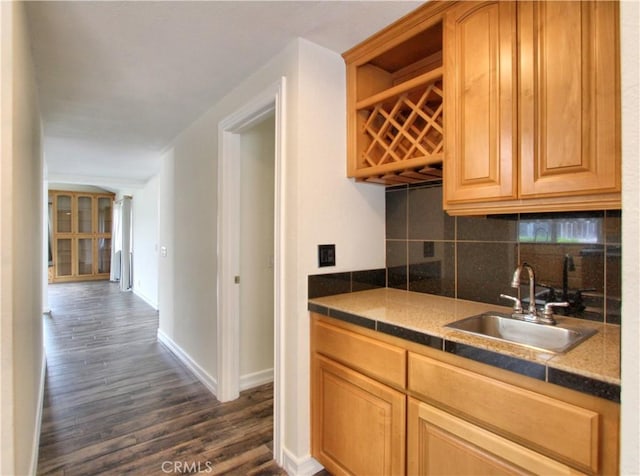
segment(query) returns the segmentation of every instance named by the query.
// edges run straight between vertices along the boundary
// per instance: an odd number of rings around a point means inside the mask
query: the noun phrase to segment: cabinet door
[[[620,191],[619,98],[618,49],[618,2],[604,1],[552,1],[546,2],[518,2],[518,29],[520,37],[520,99],[521,173],[520,194],[523,198],[613,192]]]
[[[408,475],[445,475],[449,476],[551,474],[557,475],[568,474],[581,474],[569,467],[474,425],[453,415],[414,399],[410,397],[408,415]]]
[[[112,230],[112,207],[113,201],[112,197],[99,197],[97,200],[97,233],[102,234],[111,234]]]
[[[90,237],[88,238],[78,238],[76,248],[76,267],[78,276],[89,276],[94,274],[94,239]]]
[[[405,473],[405,422],[406,398],[404,394],[322,356],[315,354],[313,358],[312,393],[312,454],[334,475],[397,475]]]
[[[59,194],[55,196],[55,222],[54,233],[70,233],[73,231],[72,222],[72,194]]]
[[[111,238],[102,238],[100,237],[96,239],[97,243],[97,274],[106,274],[110,273],[111,255]]]
[[[82,234],[89,234],[93,232],[93,196],[79,195],[76,198],[76,221],[77,227],[76,232]]]
[[[73,252],[72,248],[73,242],[71,238],[59,238],[55,240],[54,256],[55,260],[55,277],[71,277],[73,274]]]
[[[517,150],[516,131],[517,107],[516,82],[516,8],[514,2],[462,2],[446,12],[444,21],[445,91],[445,145],[444,184],[445,202],[453,203],[511,199],[516,197]]]

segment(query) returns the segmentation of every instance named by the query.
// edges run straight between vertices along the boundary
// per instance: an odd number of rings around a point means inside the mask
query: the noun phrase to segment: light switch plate
[[[335,251],[335,244],[325,244],[323,245],[318,245],[318,266],[323,267],[336,266]]]

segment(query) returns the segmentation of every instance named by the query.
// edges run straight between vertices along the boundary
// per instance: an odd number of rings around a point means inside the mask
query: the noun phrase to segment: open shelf
[[[427,17],[409,29],[400,26],[387,34],[393,37],[382,43],[374,38],[371,44],[366,42],[346,53],[348,92],[348,176],[357,180],[389,185],[427,181],[441,178],[444,149],[443,113],[442,18],[438,15]]]

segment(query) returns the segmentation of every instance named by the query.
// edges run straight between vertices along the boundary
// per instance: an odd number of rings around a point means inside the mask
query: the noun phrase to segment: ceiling
[[[63,1],[27,2],[27,12],[44,128],[44,150],[50,181],[98,185],[119,184],[140,185],[159,170],[158,156],[178,134],[246,77],[266,63],[296,37],[303,37],[340,54],[418,6],[422,1],[326,1],[125,1],[105,2]]]

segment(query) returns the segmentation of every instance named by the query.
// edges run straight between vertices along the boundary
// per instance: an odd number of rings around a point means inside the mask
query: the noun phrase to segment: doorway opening
[[[250,371],[253,357],[245,354],[251,342],[246,341],[247,335],[255,334],[249,322],[243,322],[241,317],[245,311],[250,313],[264,304],[259,313],[263,320],[265,314],[272,317],[271,327],[261,320],[261,329],[272,329],[273,343],[271,355],[264,348],[258,352],[261,356],[272,355],[274,413],[273,450],[275,462],[282,464],[282,438],[284,398],[282,372],[283,359],[284,257],[284,184],[285,78],[283,77],[243,107],[220,122],[219,127],[218,214],[218,274],[217,345],[217,397],[222,402],[237,399],[241,386],[241,376],[243,371],[242,387],[264,382],[270,376],[268,371]],[[270,181],[272,197],[272,217],[260,217],[261,231],[255,232],[255,223],[251,223],[251,213],[243,219],[252,202],[257,199],[249,184],[254,180],[259,181],[262,197],[269,193],[266,183]],[[271,179],[259,178],[259,170],[256,166],[247,173],[247,162],[242,156],[263,146],[270,148],[272,171],[262,175],[272,174]],[[273,284],[270,290],[261,285],[259,293],[271,293],[272,300],[251,307],[245,302],[254,297],[242,293],[252,292],[251,287],[258,279],[245,273],[257,273],[256,268],[262,268],[263,277],[269,275]],[[261,250],[254,263],[246,248],[257,245]],[[267,146],[262,138],[255,141],[257,130],[261,136],[269,131],[272,140]],[[261,235],[243,237],[245,231]],[[264,223],[271,219],[271,227],[267,229]],[[265,254],[265,250],[270,247],[272,254]],[[264,236],[267,232],[271,235],[267,241]],[[242,189],[246,177],[248,186]]]
[[[273,381],[274,269],[274,189],[275,115],[273,110],[270,115],[240,133],[240,189],[239,290],[239,316],[240,330],[239,353],[240,391]]]

